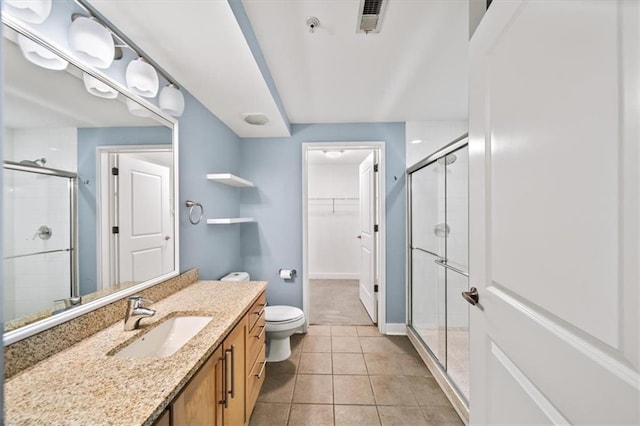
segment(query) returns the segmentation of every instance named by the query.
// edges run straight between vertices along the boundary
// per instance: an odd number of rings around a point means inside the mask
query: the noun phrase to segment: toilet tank
[[[232,281],[239,282],[250,281],[250,275],[246,272],[232,272],[219,279],[222,281]]]

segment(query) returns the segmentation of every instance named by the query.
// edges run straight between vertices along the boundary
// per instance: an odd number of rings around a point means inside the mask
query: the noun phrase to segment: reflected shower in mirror
[[[84,72],[33,41],[5,26],[3,30],[3,151],[3,283],[5,332],[137,284],[174,272],[176,268],[175,253],[173,130],[171,122],[127,98],[112,86]],[[43,63],[34,60],[28,52],[38,48],[40,58],[50,58]]]

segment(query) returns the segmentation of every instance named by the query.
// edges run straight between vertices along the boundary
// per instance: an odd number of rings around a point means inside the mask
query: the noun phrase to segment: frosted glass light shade
[[[165,112],[175,117],[179,117],[183,114],[185,105],[184,96],[179,89],[172,85],[168,85],[160,91],[159,102],[160,109]]]
[[[111,33],[108,29],[98,22],[92,19],[85,17],[78,17],[72,23],[69,30],[69,44],[75,55],[83,62],[91,66],[102,69],[109,68],[114,59],[115,47]]]
[[[325,156],[332,159],[339,158],[344,154],[344,151],[340,151],[324,151]]]
[[[151,111],[134,101],[128,98],[127,97],[126,104],[128,109],[131,114],[141,117],[150,117],[152,113],[151,112]]]
[[[17,41],[19,47],[23,55],[27,60],[36,65],[51,70],[62,70],[66,69],[68,62],[57,55],[45,47],[35,42],[21,34],[18,34]]]
[[[43,23],[48,17],[51,11],[52,5],[52,0],[4,0],[3,7],[3,12],[15,17],[23,21],[36,24]]]
[[[159,86],[159,80],[158,75],[154,67],[140,58],[132,61],[128,64],[125,77],[128,88],[138,95],[145,97],[154,97],[157,95]]]
[[[118,92],[114,89],[103,82],[90,75],[86,73],[83,73],[83,79],[86,90],[91,94],[98,97],[108,99],[113,99],[118,96]]]

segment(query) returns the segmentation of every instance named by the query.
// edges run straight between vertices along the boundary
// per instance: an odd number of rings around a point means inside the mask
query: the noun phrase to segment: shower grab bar
[[[60,252],[70,252],[74,250],[72,248],[68,248],[66,249],[61,249],[45,251],[19,255],[9,256],[3,258],[4,260],[8,260],[25,257],[33,256],[37,255],[53,253]]]
[[[435,262],[435,263],[457,273],[458,273],[468,278],[469,278],[469,274],[459,269],[454,267],[447,264],[445,259],[438,259],[433,261]]]

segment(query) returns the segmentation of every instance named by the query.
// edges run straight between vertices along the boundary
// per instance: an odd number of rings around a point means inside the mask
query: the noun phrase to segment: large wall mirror
[[[8,344],[176,275],[179,271],[176,210],[176,175],[177,125],[175,119],[162,113],[158,108],[146,106],[116,83],[109,81],[78,62],[57,66],[36,65],[29,58],[30,49],[46,49],[47,43],[3,18],[2,60],[4,69],[3,92],[3,219],[2,228],[3,250],[3,313],[5,324],[4,343]]]

